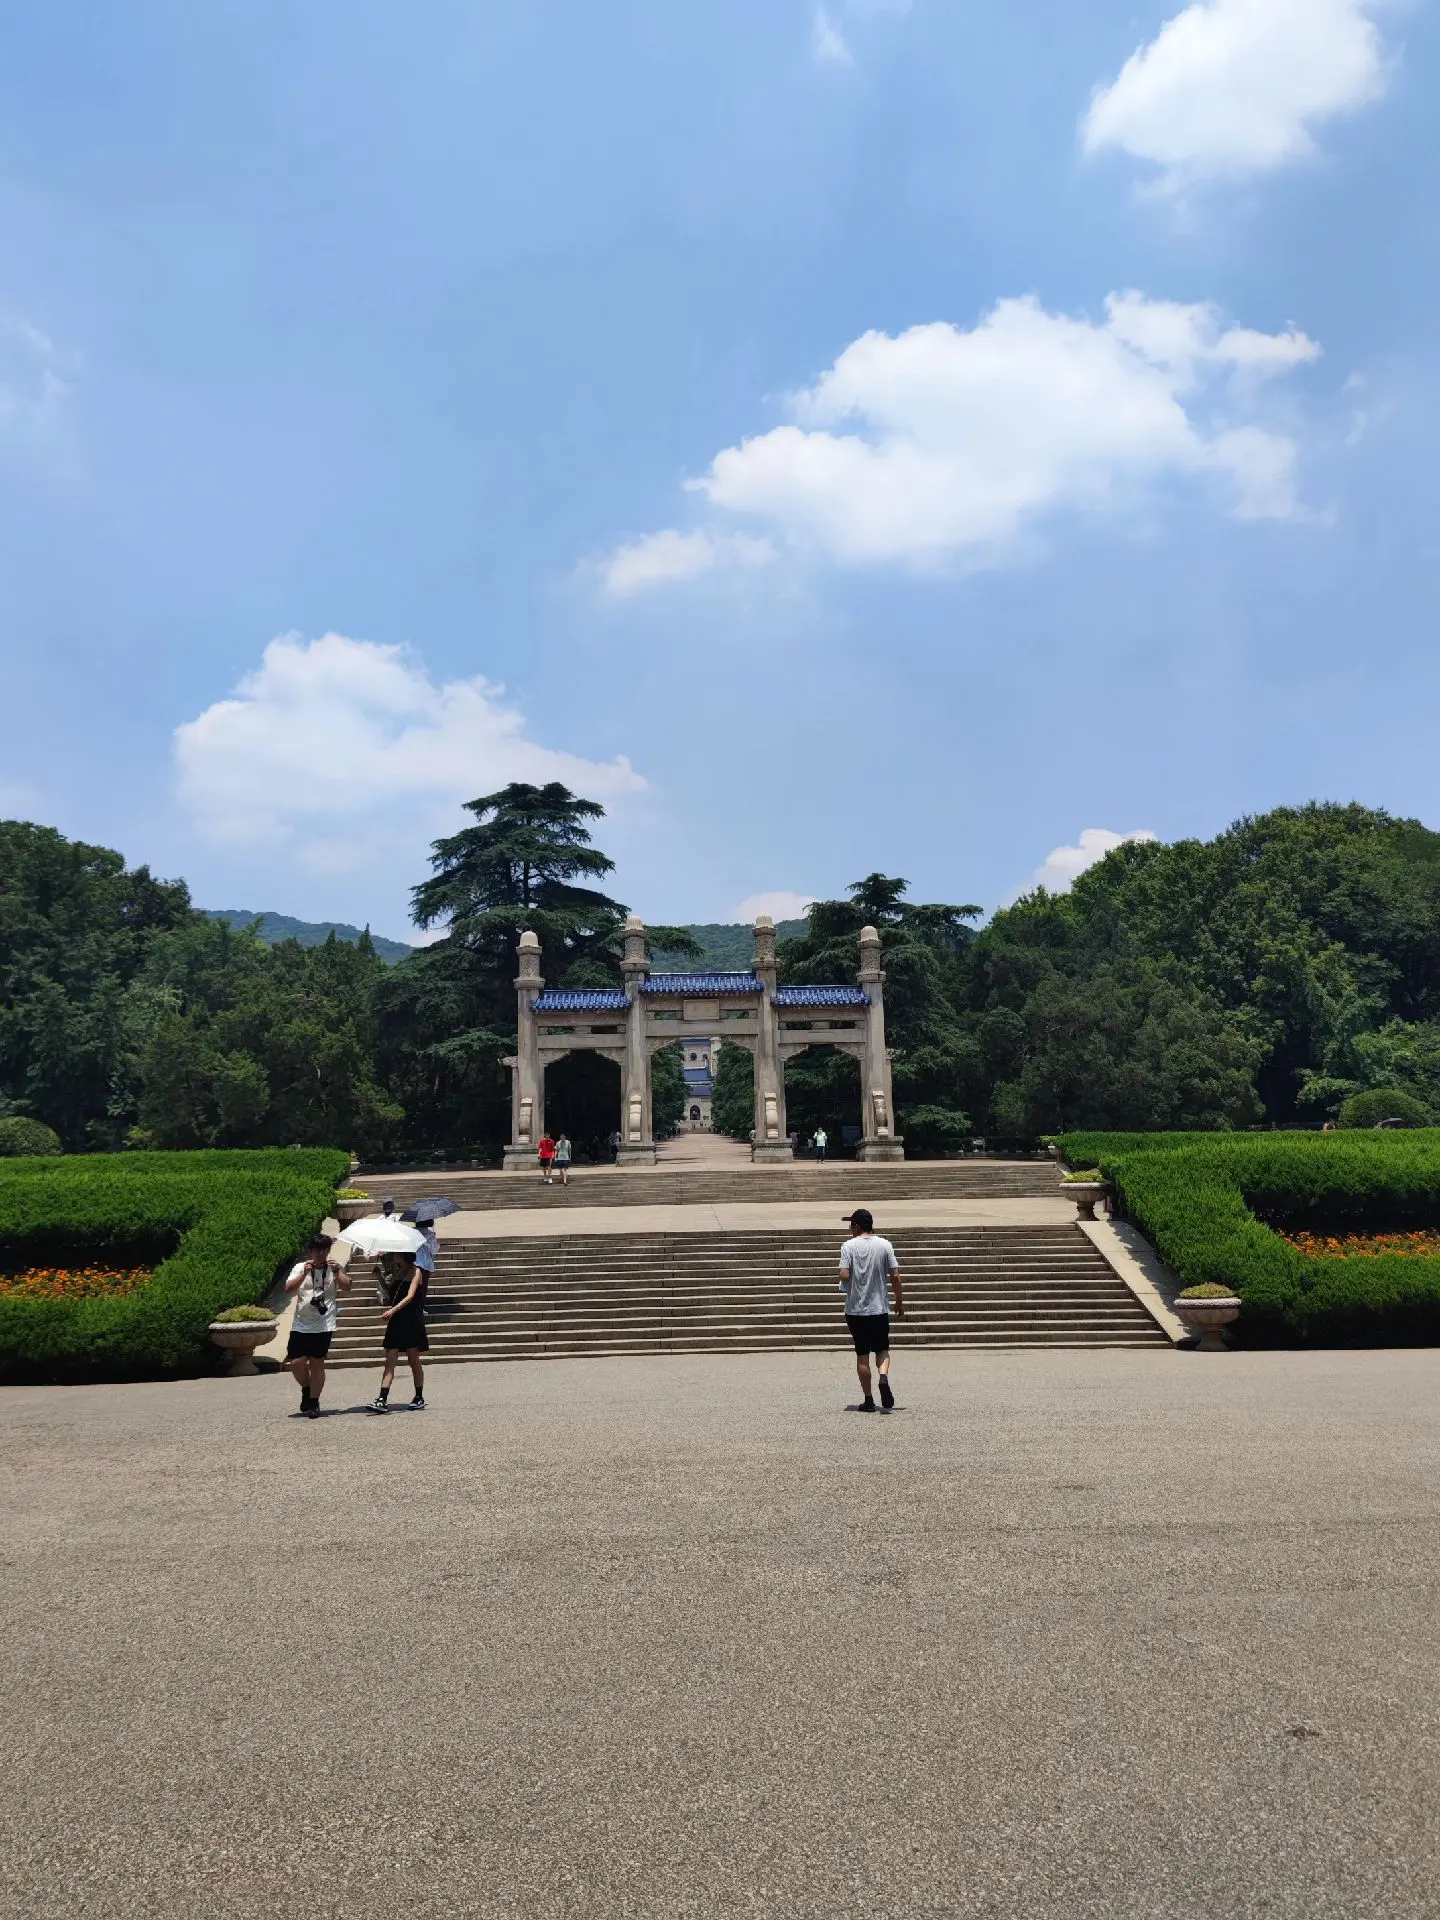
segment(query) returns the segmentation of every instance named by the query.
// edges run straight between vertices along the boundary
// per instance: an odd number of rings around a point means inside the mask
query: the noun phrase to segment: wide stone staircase
[[[906,1199],[1054,1198],[1060,1191],[1058,1171],[1050,1161],[990,1161],[978,1157],[972,1160],[868,1166],[844,1162],[791,1164],[773,1167],[742,1165],[730,1170],[576,1168],[567,1187],[544,1183],[539,1173],[358,1173],[353,1182],[376,1200],[393,1196],[401,1210],[416,1199],[445,1195],[465,1211],[576,1207],[795,1202],[846,1200],[853,1206]]]
[[[848,1342],[836,1272],[839,1232],[799,1231],[501,1237],[444,1240],[429,1305],[430,1361],[469,1361],[583,1355],[844,1348]],[[906,1347],[1169,1346],[1168,1337],[1076,1225],[1013,1227],[917,1226],[895,1232],[907,1310],[896,1341]],[[337,1366],[377,1365],[382,1347],[379,1303],[365,1262],[353,1262],[354,1291],[345,1304],[329,1358]],[[1046,1193],[1054,1194],[1054,1172],[1047,1172]]]

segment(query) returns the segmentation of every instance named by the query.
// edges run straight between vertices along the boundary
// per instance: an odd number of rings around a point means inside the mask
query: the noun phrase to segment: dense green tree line
[[[843,900],[817,903],[802,934],[779,942],[781,978],[795,983],[853,979],[860,926],[873,922],[883,935],[898,1117],[912,1152],[945,1151],[975,1132],[1012,1140],[1062,1128],[1230,1127],[1318,1120],[1366,1089],[1397,1090],[1440,1119],[1440,834],[1359,806],[1314,805],[1243,820],[1210,842],[1134,843],[1115,850],[1060,897],[1036,891],[977,929],[978,908],[909,902],[904,880],[872,873]],[[414,889],[416,923],[444,936],[390,968],[368,942],[270,946],[194,911],[185,888],[42,826],[0,822],[0,1114],[50,1125],[68,1147],[339,1144],[370,1154],[491,1154],[509,1127],[505,1057],[514,1045],[515,938],[527,924],[541,935],[546,979],[555,987],[617,984],[625,907],[598,889],[613,864],[590,840],[601,808],[558,787],[513,786],[470,803],[475,823],[434,847],[431,876]],[[859,1120],[854,1061],[817,1049],[793,1062],[786,1077],[791,1124],[806,1134]],[[554,1071],[555,1121],[596,1147],[614,1123],[619,1082],[609,1062],[573,1059]],[[750,1127],[749,1063],[732,1048],[720,1052],[716,1121],[743,1135]],[[676,1123],[684,1100],[677,1056],[657,1056],[657,1121]],[[697,949],[684,928],[650,928],[651,948],[682,959]]]
[[[423,929],[445,922],[444,937],[392,968],[381,963],[370,941],[267,945],[248,929],[233,929],[193,909],[185,887],[126,867],[120,855],[27,823],[0,822],[0,1116],[22,1115],[51,1125],[68,1149],[339,1144],[368,1154],[488,1154],[508,1133],[509,1097],[504,1058],[514,1047],[515,940],[526,925],[538,931],[551,986],[617,985],[625,906],[585,883],[606,876],[614,864],[590,843],[588,823],[604,811],[561,787],[515,785],[469,804],[475,824],[434,846],[431,876],[414,889],[414,918]],[[607,1061],[567,1061],[552,1122],[601,1145],[618,1115],[618,1074]],[[657,1059],[656,1122],[674,1127],[683,1099],[679,1060]],[[682,958],[698,951],[684,928],[657,928],[651,937]]]

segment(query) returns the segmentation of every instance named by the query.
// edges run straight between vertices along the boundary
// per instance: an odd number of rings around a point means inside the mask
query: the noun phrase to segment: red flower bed
[[[0,1295],[37,1300],[79,1299],[93,1297],[111,1297],[133,1291],[151,1278],[151,1270],[146,1268],[118,1269],[97,1266],[80,1268],[35,1268],[13,1273],[0,1273]]]
[[[1343,1258],[1388,1256],[1440,1257],[1440,1229],[1374,1235],[1323,1236],[1302,1232],[1283,1234],[1284,1238],[1305,1257]]]

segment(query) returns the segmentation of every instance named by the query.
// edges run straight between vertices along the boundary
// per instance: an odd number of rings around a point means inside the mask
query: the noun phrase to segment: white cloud
[[[223,845],[291,856],[309,870],[334,873],[365,869],[396,854],[417,865],[429,840],[461,825],[460,803],[512,781],[557,781],[599,800],[640,791],[646,784],[625,759],[598,763],[540,745],[526,737],[523,717],[503,701],[503,688],[477,677],[436,684],[409,650],[330,634],[311,642],[291,633],[270,641],[258,670],[241,681],[235,693],[174,730],[179,800],[208,839]]]
[[[736,923],[752,923],[760,914],[769,914],[775,921],[802,918],[818,896],[799,893],[787,889],[753,894],[736,906],[731,917]]]
[[[1274,334],[1226,325],[1210,304],[1178,304],[1130,292],[1109,296],[1103,321],[1048,312],[1031,296],[1003,300],[971,330],[936,321],[894,336],[872,331],[850,345],[812,387],[790,398],[793,421],[723,450],[688,488],[725,512],[767,523],[787,544],[851,566],[897,561],[929,567],[961,555],[991,559],[1059,510],[1121,513],[1170,483],[1222,480],[1240,519],[1295,516],[1295,442],[1265,420],[1267,384],[1318,358],[1320,347],[1294,328]],[[605,576],[612,592],[631,593],[713,570],[746,537],[703,530],[654,534],[616,553]],[[749,561],[774,554],[767,541],[738,550]]]
[[[823,5],[815,10],[812,33],[812,50],[815,58],[824,63],[847,66],[854,66],[854,59],[846,40],[831,15]]]
[[[16,315],[0,310],[0,451],[50,462],[63,453],[65,403],[71,391],[71,359],[45,333]]]
[[[1152,831],[1143,829],[1121,834],[1108,829],[1091,827],[1082,830],[1076,845],[1064,845],[1053,849],[1031,877],[1030,887],[1043,887],[1053,894],[1067,891],[1079,875],[1115,848],[1127,842],[1154,842],[1157,837]]]
[[[687,532],[667,528],[620,547],[604,562],[602,576],[607,592],[621,598],[652,587],[688,581],[720,569],[746,569],[766,564],[776,556],[770,541],[741,534],[716,534],[703,530]]]
[[[1206,176],[1236,176],[1273,168],[1314,151],[1311,127],[1325,118],[1362,107],[1382,93],[1386,76],[1380,37],[1373,20],[1378,0],[1198,0],[1164,24],[1156,38],[1135,51],[1112,84],[1098,88],[1082,123],[1081,140],[1087,153],[1115,147],[1162,167],[1164,183],[1174,189]]]

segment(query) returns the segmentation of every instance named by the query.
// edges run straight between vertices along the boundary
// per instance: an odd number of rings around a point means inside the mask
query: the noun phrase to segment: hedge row
[[[1310,1257],[1301,1255],[1269,1223],[1345,1232],[1440,1222],[1440,1130],[1404,1132],[1271,1135],[1078,1133],[1061,1136],[1061,1152],[1073,1167],[1098,1166],[1114,1184],[1124,1212],[1140,1226],[1184,1285],[1219,1283],[1232,1288],[1244,1302],[1236,1331],[1256,1344],[1428,1344],[1440,1342],[1440,1257]]]
[[[215,1363],[207,1325],[228,1306],[260,1302],[283,1260],[292,1257],[332,1207],[335,1187],[349,1169],[345,1152],[319,1149],[246,1152],[143,1153],[50,1160],[28,1159],[0,1163],[0,1266],[159,1262],[149,1283],[134,1292],[109,1299],[39,1300],[0,1296],[0,1381],[84,1381],[191,1374]]]

